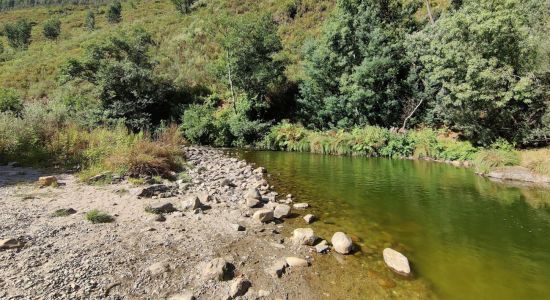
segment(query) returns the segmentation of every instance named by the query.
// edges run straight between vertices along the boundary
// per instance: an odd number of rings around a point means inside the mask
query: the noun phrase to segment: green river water
[[[339,157],[300,153],[250,151],[238,153],[242,158],[267,168],[270,175],[269,180],[279,191],[294,194],[297,202],[307,202],[313,207],[310,211],[319,216],[319,221],[311,225],[316,233],[327,239],[336,231],[343,231],[351,235],[362,249],[354,256],[340,257],[333,255],[319,256],[314,264],[313,281],[327,298],[338,299],[412,298],[467,299],[550,299],[550,189],[514,186],[494,182],[476,175],[470,170],[432,162],[350,157]],[[413,279],[402,279],[388,271],[382,262],[381,253],[384,247],[391,247],[403,252],[410,260],[415,275]],[[294,226],[307,227],[301,218],[295,218]]]

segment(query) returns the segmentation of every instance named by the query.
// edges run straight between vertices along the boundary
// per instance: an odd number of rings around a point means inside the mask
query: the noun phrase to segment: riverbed
[[[243,151],[237,154],[242,158],[267,168],[270,175],[269,181],[281,192],[294,194],[298,202],[308,202],[312,207],[311,211],[320,219],[310,226],[320,235],[328,239],[336,231],[343,231],[351,235],[362,250],[351,257],[329,255],[319,258],[310,281],[330,299],[410,298],[473,299],[550,299],[550,190],[545,188],[514,186],[493,182],[477,175],[471,170],[432,162],[353,157],[341,157],[299,153]],[[383,264],[381,254],[384,247],[391,247],[404,253],[410,259],[414,272],[413,279],[404,279],[391,273]],[[294,226],[305,227],[301,218],[295,218]]]

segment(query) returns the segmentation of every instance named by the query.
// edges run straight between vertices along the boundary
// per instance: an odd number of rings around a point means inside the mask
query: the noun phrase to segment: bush
[[[207,105],[194,104],[185,109],[182,119],[181,129],[186,139],[192,143],[202,145],[213,143],[217,135],[214,117],[215,110]]]
[[[483,150],[478,153],[475,157],[474,162],[475,167],[477,172],[484,173],[489,173],[492,169],[507,166],[511,166],[518,165],[520,162],[518,154],[514,148],[514,146],[501,138],[491,145],[489,149]]]
[[[94,12],[90,10],[91,11],[88,11],[86,15],[85,22],[84,22],[86,30],[91,31],[95,30],[96,23],[95,22],[95,16]]]
[[[58,38],[61,32],[61,21],[58,19],[54,18],[46,21],[43,26],[43,33],[46,38],[52,40],[54,40]]]
[[[85,217],[86,219],[94,224],[103,223],[110,223],[114,221],[114,218],[110,215],[104,212],[102,212],[96,209],[94,209],[86,214]]]
[[[107,21],[112,24],[118,23],[121,22],[122,18],[122,7],[121,2],[117,1],[112,4],[109,7],[107,11]]]
[[[19,114],[23,109],[23,105],[20,98],[18,94],[15,90],[9,89],[0,88],[0,112],[12,112],[16,114]]]
[[[4,33],[7,38],[9,43],[11,47],[18,49],[26,49],[30,43],[32,26],[30,22],[25,19],[19,19],[14,23],[9,23],[4,26]]]
[[[186,14],[190,12],[193,4],[196,0],[171,0],[171,1],[179,12],[183,14]]]

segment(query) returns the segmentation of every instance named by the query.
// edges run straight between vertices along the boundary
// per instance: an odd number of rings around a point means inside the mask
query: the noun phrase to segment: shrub
[[[175,7],[180,13],[185,14],[189,13],[193,4],[196,0],[171,0]]]
[[[95,16],[94,12],[90,10],[90,11],[87,12],[84,24],[85,24],[85,28],[89,31],[91,31],[95,30],[96,23],[95,22]]]
[[[207,105],[194,104],[185,109],[182,119],[182,123],[181,128],[184,135],[191,143],[203,145],[206,144],[210,144],[214,142],[216,134],[216,127],[214,123],[214,112],[215,110]]]
[[[43,33],[46,38],[52,40],[54,40],[58,38],[61,32],[61,22],[59,19],[53,18],[55,19],[50,19],[45,22],[43,26]]]
[[[15,90],[9,89],[0,88],[0,112],[7,112],[9,111],[18,114],[23,110],[23,105],[20,98],[18,94]]]
[[[110,223],[114,221],[114,218],[110,215],[104,212],[102,212],[96,209],[94,209],[86,214],[85,217],[86,219],[94,224],[103,223]]]
[[[122,7],[121,2],[117,1],[112,4],[109,7],[107,11],[107,21],[112,24],[118,23],[121,22],[122,18]]]
[[[19,19],[14,24],[10,23],[5,25],[4,29],[4,33],[6,36],[11,47],[18,49],[26,49],[30,43],[32,26],[30,22],[25,19]]]
[[[518,165],[520,162],[518,154],[514,148],[514,146],[502,139],[499,139],[491,145],[489,149],[483,150],[481,151],[475,156],[474,163],[476,170],[481,173],[489,173],[492,169],[500,167]]]

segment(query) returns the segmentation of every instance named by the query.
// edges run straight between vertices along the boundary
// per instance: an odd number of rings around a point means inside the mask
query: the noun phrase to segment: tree
[[[55,18],[46,21],[43,26],[43,33],[45,37],[51,40],[54,40],[58,38],[61,32],[61,23],[59,19]]]
[[[171,0],[171,1],[179,12],[183,14],[186,14],[190,12],[193,4],[196,0]]]
[[[107,13],[107,18],[108,22],[112,24],[121,22],[122,18],[122,7],[121,2],[117,1],[115,2],[109,6]]]
[[[150,58],[148,52],[150,47],[153,43],[151,36],[143,30],[139,29],[135,31],[114,36],[99,44],[92,45],[86,49],[86,58],[82,60],[69,60],[61,71],[61,84],[70,83],[86,82],[93,85],[100,100],[105,119],[115,121],[123,119],[128,127],[134,130],[149,128],[163,118],[168,104],[167,99],[172,91],[170,85],[154,76],[153,71],[154,63]]]
[[[389,127],[403,125],[403,108],[411,97],[407,79],[411,66],[405,54],[405,37],[418,27],[413,16],[418,8],[419,2],[414,6],[404,5],[399,1],[375,0],[338,0],[336,13],[324,27],[324,34],[321,40],[312,41],[306,45],[304,55],[305,78],[300,85],[300,96],[299,103],[302,121],[310,128],[327,129],[335,127],[346,128],[368,124]]]
[[[277,33],[277,26],[270,15],[257,16],[247,15],[241,17],[227,16],[221,17],[218,21],[216,32],[218,41],[221,51],[218,62],[220,78],[227,83],[232,95],[233,105],[236,111],[237,103],[236,90],[244,92],[252,102],[250,117],[257,118],[263,108],[268,105],[266,97],[270,89],[285,82],[284,71],[285,63],[274,56],[283,48]]]
[[[4,28],[4,32],[6,36],[11,47],[18,49],[26,49],[31,41],[31,33],[32,27],[31,23],[24,19],[20,19],[13,23],[6,24]]]
[[[89,12],[88,10],[85,20],[85,28],[89,31],[91,31],[95,30],[95,16],[94,12],[90,10]]]
[[[527,14],[521,13],[519,1],[482,1],[466,1],[460,9],[439,19],[434,26],[427,27],[419,33],[412,35],[408,51],[416,67],[417,81],[420,93],[415,96],[428,102],[429,109],[425,121],[435,126],[446,126],[461,133],[464,137],[480,144],[488,145],[501,136],[513,142],[522,143],[532,130],[539,127],[546,108],[545,101],[548,97],[543,79],[549,75],[536,74],[536,53],[530,31],[526,30]]]

